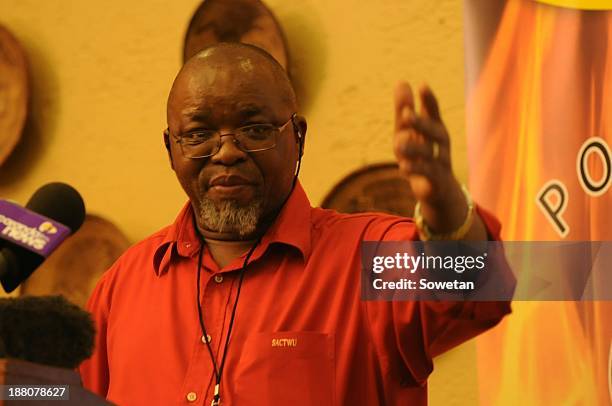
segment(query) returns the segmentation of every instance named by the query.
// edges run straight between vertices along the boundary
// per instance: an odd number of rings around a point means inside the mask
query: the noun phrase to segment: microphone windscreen
[[[59,182],[55,182],[44,185],[35,192],[27,203],[26,208],[30,210],[52,219],[70,228],[73,233],[77,231],[83,223],[85,219],[85,207],[83,199],[76,189],[67,184]]]
[[[0,298],[0,358],[13,358],[50,366],[73,369],[77,367],[82,361],[90,357],[93,351],[95,330],[90,314],[71,303],[61,296],[26,296],[17,298]]]

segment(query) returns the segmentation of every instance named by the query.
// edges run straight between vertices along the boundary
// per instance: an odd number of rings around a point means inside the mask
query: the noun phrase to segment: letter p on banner
[[[564,238],[568,235],[570,229],[568,225],[565,221],[562,216],[567,206],[568,198],[569,198],[567,189],[561,181],[557,180],[551,180],[545,184],[538,194],[536,200],[537,205],[543,212],[546,218],[560,236]]]

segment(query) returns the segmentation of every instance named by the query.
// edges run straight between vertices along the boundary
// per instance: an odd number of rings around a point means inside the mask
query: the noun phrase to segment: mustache
[[[227,186],[250,185],[255,186],[262,185],[264,182],[263,176],[260,172],[259,168],[243,163],[233,166],[212,165],[206,168],[200,173],[200,177],[202,186],[208,189],[214,186]]]
[[[249,185],[253,185],[257,183],[248,176],[242,174],[234,173],[223,173],[215,175],[209,180],[208,185],[209,187],[216,186],[228,186]]]

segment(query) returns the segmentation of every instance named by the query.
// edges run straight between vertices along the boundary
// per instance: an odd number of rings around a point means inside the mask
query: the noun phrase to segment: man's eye
[[[206,142],[214,138],[216,132],[212,131],[200,131],[184,134],[182,138],[184,143],[189,144],[198,144]]]
[[[242,133],[249,138],[255,140],[262,140],[268,138],[272,133],[275,127],[268,125],[252,125],[254,126],[243,127],[241,130]]]

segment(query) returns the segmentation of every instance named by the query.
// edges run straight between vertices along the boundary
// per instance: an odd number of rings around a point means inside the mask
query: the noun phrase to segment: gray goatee
[[[247,205],[243,206],[239,205],[236,201],[230,200],[224,201],[218,206],[212,201],[208,199],[202,199],[200,203],[199,221],[208,229],[215,232],[232,233],[236,233],[242,236],[247,236],[255,232],[262,210],[263,202],[261,198],[256,198]]]

